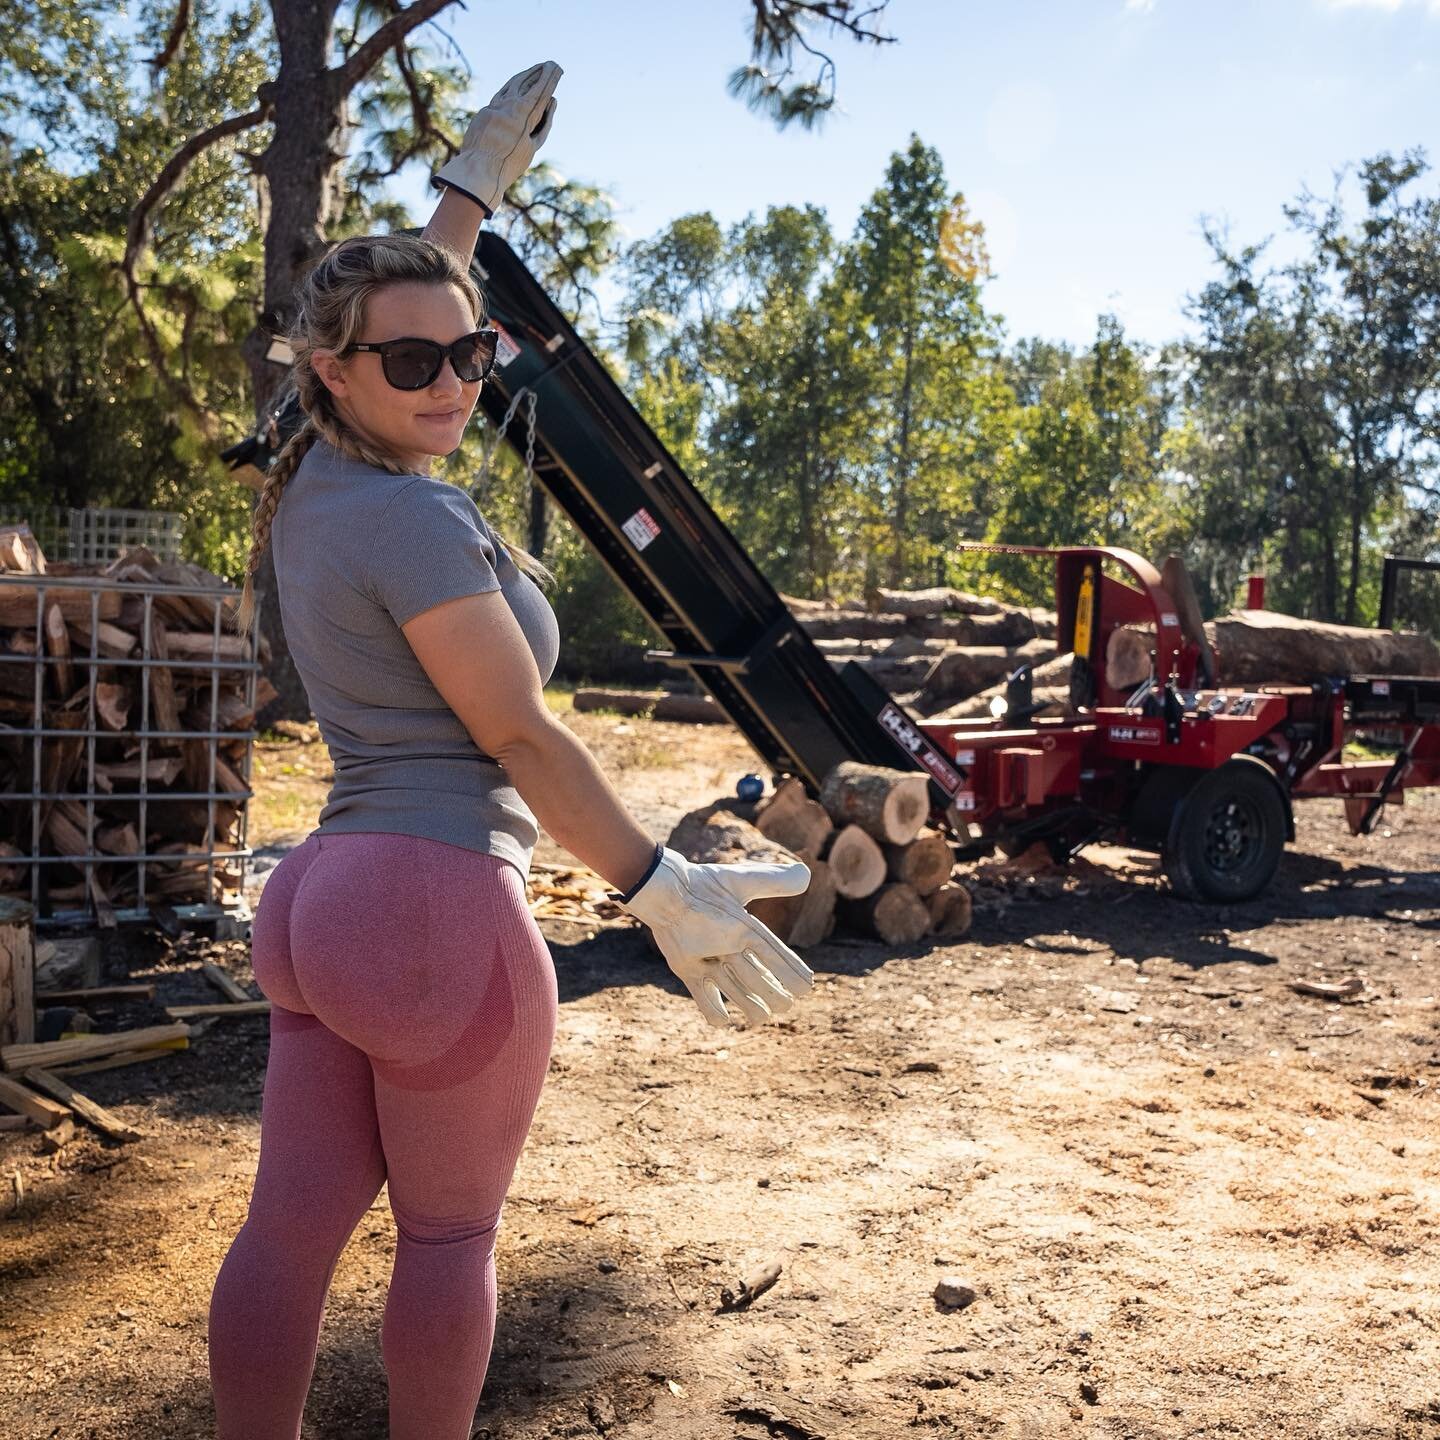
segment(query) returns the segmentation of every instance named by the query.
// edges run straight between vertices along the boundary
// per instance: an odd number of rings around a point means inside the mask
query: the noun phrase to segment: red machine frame
[[[1402,676],[1341,676],[1308,685],[1225,686],[1222,655],[1211,657],[1194,605],[1178,604],[1148,560],[1118,547],[1004,547],[983,548],[1056,557],[1057,649],[1077,655],[1071,682],[1077,713],[1055,718],[1026,717],[1027,673],[1011,677],[1010,713],[993,720],[917,721],[918,728],[965,776],[943,816],[978,854],[999,847],[1012,853],[1042,838],[1060,859],[1105,835],[1160,852],[1180,891],[1198,899],[1239,900],[1258,892],[1271,878],[1285,839],[1294,839],[1292,798],[1343,796],[1352,833],[1368,833],[1382,805],[1402,803],[1405,788],[1440,784],[1440,679]],[[1155,638],[1153,675],[1136,689],[1114,686],[1104,664],[1111,635],[1119,626],[1149,626]],[[1346,761],[1342,756],[1347,739],[1375,731],[1398,743],[1395,759]],[[1104,572],[1107,562],[1125,572],[1125,580]]]

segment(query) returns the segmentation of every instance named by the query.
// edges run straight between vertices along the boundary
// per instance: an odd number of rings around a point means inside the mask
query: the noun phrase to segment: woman
[[[258,1170],[247,1218],[218,1273],[209,1314],[210,1367],[220,1440],[297,1440],[330,1279],[345,1242],[386,1181],[399,1236],[382,1329],[392,1440],[466,1440],[490,1356],[496,1309],[494,1246],[503,1204],[547,1071],[558,1000],[552,957],[524,899],[538,820],[554,838],[623,893],[620,901],[646,924],[710,1024],[759,1023],[784,1013],[813,984],[813,972],[744,908],[746,900],[804,890],[805,865],[694,865],[644,832],[573,732],[552,717],[541,693],[559,648],[554,613],[531,576],[549,573],[490,527],[465,491],[429,476],[431,459],[457,448],[493,359],[495,338],[467,265],[480,227],[549,132],[560,68],[548,62],[511,79],[469,126],[461,150],[435,176],[446,191],[423,237],[367,236],[337,244],[305,278],[289,343],[306,423],[275,459],[257,506],[240,622],[253,623],[252,572],[272,542],[285,636],[335,764],[335,781],[316,828],[270,875],[253,924],[254,976],[272,1003]]]

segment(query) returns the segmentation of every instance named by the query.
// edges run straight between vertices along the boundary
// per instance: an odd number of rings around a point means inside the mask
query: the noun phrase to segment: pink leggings
[[[545,1079],[557,1016],[556,976],[548,947],[526,904],[522,874],[506,860],[442,842],[398,833],[313,833],[282,860],[265,885],[252,928],[256,982],[272,1003],[257,1174],[247,1216],[218,1273],[209,1311],[209,1361],[219,1440],[298,1440],[330,1280],[347,1239],[386,1181],[398,1236],[380,1338],[389,1387],[390,1440],[467,1440],[490,1358],[497,1304],[494,1248],[501,1212]]]

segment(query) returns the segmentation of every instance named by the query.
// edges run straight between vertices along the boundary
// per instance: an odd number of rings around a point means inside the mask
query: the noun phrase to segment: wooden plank
[[[211,1004],[193,1004],[165,1006],[166,1013],[176,1020],[183,1020],[203,1016],[238,1017],[268,1014],[271,1008],[270,1000],[251,1000],[247,997],[246,1001]]]
[[[202,973],[216,988],[230,1000],[239,1003],[251,1003],[253,997],[222,968],[210,962],[202,964]]]
[[[54,1041],[0,1046],[0,1070],[11,1072],[25,1070],[31,1067],[82,1061],[109,1054],[146,1048],[191,1033],[184,1023],[178,1021],[172,1024],[152,1026],[116,1032],[95,1034]]]
[[[51,1067],[51,1073],[59,1075],[78,1075],[152,1060],[189,1048],[189,1037],[182,1036],[174,1040],[140,1050],[122,1053],[97,1060]]]
[[[0,1076],[0,1102],[16,1113],[30,1118],[43,1128],[51,1128],[59,1124],[70,1112],[67,1106],[37,1094],[26,1086],[5,1076]]]
[[[51,1003],[120,999],[153,999],[155,990],[154,982],[48,990],[37,992],[35,999],[37,1005]]]
[[[59,1077],[43,1068],[35,1067],[25,1071],[23,1077],[28,1084],[42,1090],[69,1107],[78,1116],[103,1133],[120,1140],[142,1139],[144,1132],[133,1127],[86,1096],[75,1090]]]

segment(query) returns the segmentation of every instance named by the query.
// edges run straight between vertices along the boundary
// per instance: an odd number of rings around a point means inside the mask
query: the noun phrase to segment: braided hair
[[[315,441],[323,438],[337,450],[367,464],[397,474],[408,473],[394,456],[380,449],[347,424],[331,392],[315,371],[311,358],[315,349],[340,353],[363,332],[368,299],[389,283],[416,282],[453,285],[466,297],[479,327],[485,319],[488,304],[461,256],[450,247],[413,236],[394,234],[353,237],[339,242],[311,269],[298,289],[296,315],[285,337],[294,357],[292,375],[305,420],[272,461],[252,517],[252,541],[236,620],[241,633],[250,632],[255,612],[253,579],[269,542],[272,522],[286,486]],[[554,584],[554,575],[542,562],[496,533],[521,572],[540,583]]]

